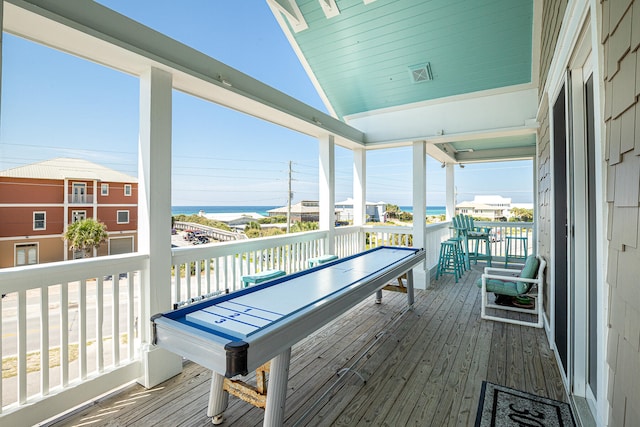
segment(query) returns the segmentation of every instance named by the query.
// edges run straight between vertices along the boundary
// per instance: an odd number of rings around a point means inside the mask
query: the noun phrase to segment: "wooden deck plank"
[[[428,345],[435,333],[439,323],[445,318],[450,307],[447,303],[451,295],[457,295],[461,289],[447,285],[450,281],[444,281],[439,284],[441,291],[436,293],[430,292],[426,293],[427,299],[433,301],[430,305],[415,312],[420,316],[412,324],[407,326],[404,338],[395,343],[391,343],[391,353],[386,361],[380,367],[370,382],[368,389],[363,391],[352,403],[351,411],[346,411],[338,420],[335,425],[345,425],[351,422],[370,425],[380,424],[390,411],[394,409],[398,397],[408,380],[413,375],[412,371],[418,367],[423,354],[424,345]],[[352,414],[354,408],[358,408],[358,411]],[[416,335],[415,331],[419,331]]]
[[[406,296],[385,293],[384,304],[375,304],[372,299],[368,299],[357,306],[355,316],[342,317],[323,328],[324,339],[318,339],[313,336],[300,342],[293,348],[295,356],[292,360],[288,384],[287,401],[287,408],[294,408],[302,405],[308,401],[310,396],[319,395],[319,391],[334,379],[336,373],[362,345],[370,340],[376,329],[378,324],[393,316],[393,312],[389,310],[388,306],[396,307],[406,303]],[[242,421],[248,425],[262,422],[263,412],[251,409],[242,415]],[[291,417],[288,410],[285,414],[285,420]],[[235,418],[228,418],[229,423],[236,422]]]
[[[480,332],[482,322],[478,322],[476,318],[476,313],[479,313],[481,301],[479,295],[471,293],[474,297],[473,304],[467,318],[466,328],[459,344],[459,349],[456,354],[453,364],[449,370],[448,376],[442,392],[435,408],[425,408],[428,414],[432,413],[432,425],[436,425],[443,426],[449,423],[453,415],[458,413],[460,408],[464,390],[465,390],[470,377],[477,340]],[[473,384],[473,388],[479,388],[481,382]]]
[[[522,328],[523,352],[525,387],[523,390],[536,395],[549,395],[546,389],[544,369],[539,351],[536,351],[537,343],[536,333],[535,328]]]
[[[507,345],[510,351],[506,351],[506,386],[516,389],[523,389],[524,370],[522,338],[521,336],[524,326],[514,325],[516,327],[509,327],[506,331],[506,339]],[[507,312],[506,317],[516,320],[520,319],[519,313],[511,312]]]
[[[388,315],[369,326],[370,339],[357,345],[349,345],[350,358],[342,360],[342,365],[337,368],[341,369],[353,366],[353,369],[368,378],[369,376],[368,372],[362,368],[362,363],[354,364],[356,360],[360,358],[372,344],[375,348],[380,346],[380,340],[376,340],[377,336],[394,322],[399,322],[403,319],[397,320],[400,313],[400,308],[405,309],[402,304],[393,309],[386,308],[393,316]],[[318,391],[317,397],[320,397],[328,388],[333,387],[332,396],[340,392],[340,402],[347,400],[344,395],[350,395],[342,390],[345,387],[350,387],[355,385],[357,390],[362,387],[362,381],[353,372],[345,373],[346,376],[334,387],[334,385],[338,378],[335,374],[337,370],[333,374],[322,386]],[[291,412],[289,416],[289,420],[297,420],[315,404],[313,399],[300,405],[296,410]],[[330,396],[326,396],[328,397],[318,404],[314,412],[317,413],[328,401],[332,407],[336,402],[330,400]],[[379,353],[375,350],[373,353],[367,352],[367,356],[374,357]],[[367,366],[369,361],[369,357],[364,357],[367,361]],[[418,300],[422,296],[417,296]]]
[[[443,302],[437,311],[429,311],[424,313],[415,329],[424,331],[417,338],[414,345],[405,353],[400,351],[397,356],[399,361],[396,365],[395,371],[385,388],[391,388],[391,396],[385,401],[375,400],[371,408],[382,408],[374,412],[375,416],[370,420],[368,414],[361,424],[379,425],[385,423],[392,425],[403,425],[402,418],[409,415],[418,401],[424,397],[423,393],[419,389],[423,380],[430,377],[437,361],[437,356],[443,345],[442,334],[447,334],[457,316],[457,301],[465,300],[468,294],[468,289],[463,285],[456,284],[452,281],[431,285],[445,292]]]
[[[323,421],[332,420],[334,425],[351,425],[362,416],[362,412],[368,408],[370,403],[368,397],[386,386],[379,381],[390,378],[389,371],[400,369],[404,365],[398,357],[406,354],[408,349],[418,340],[418,334],[412,334],[415,330],[419,319],[424,315],[424,311],[438,302],[417,300],[417,304],[420,308],[406,314],[401,323],[387,335],[385,340],[379,343],[378,348],[373,352],[360,369],[368,379],[365,386],[360,386],[361,390],[356,390],[357,394],[340,393],[338,405],[333,402],[326,404],[319,414]],[[423,295],[417,297],[422,299]],[[397,356],[393,357],[395,352]]]
[[[453,395],[449,394],[446,403],[441,399],[447,392],[447,380],[460,374],[460,367],[455,365],[456,357],[459,352],[473,305],[477,297],[477,292],[469,287],[464,300],[459,300],[458,310],[448,333],[442,332],[442,337],[445,341],[434,365],[434,371],[426,382],[419,378],[415,380],[418,389],[423,388],[423,398],[419,399],[406,422],[397,425],[428,425],[439,426],[443,423],[435,423],[433,416],[439,404],[449,405]]]
[[[429,290],[416,292],[414,310],[406,313],[399,322],[393,323],[394,316],[406,306],[406,294],[385,292],[382,306],[367,300],[293,347],[284,426],[292,426],[300,420],[300,425],[317,426],[386,425],[462,426],[474,424],[482,380],[513,387],[535,394],[566,401],[564,389],[554,355],[547,342],[544,330],[483,320],[479,317],[480,291],[473,283],[482,270],[479,264],[457,284],[450,275],[434,282]],[[189,361],[181,374],[150,390],[134,385],[113,396],[101,400],[68,417],[49,424],[53,426],[87,425],[98,426],[144,426],[149,425],[208,426],[212,423],[206,415],[211,375],[209,371]],[[231,396],[223,425],[244,426],[262,426],[264,411]],[[336,380],[336,370],[350,365],[364,353],[356,368],[367,380],[366,385],[354,374],[347,375],[327,398],[321,400],[306,419],[299,419]],[[376,340],[379,331],[385,332]]]
[[[472,425],[474,421],[481,392],[481,387],[479,386],[487,377],[490,356],[491,342],[491,337],[493,332],[494,322],[482,321],[480,317],[480,312],[478,311],[471,320],[479,323],[479,330],[478,335],[473,352],[473,357],[464,390],[461,394],[457,411],[453,409],[449,419],[448,425],[454,425],[461,426]]]
[[[550,346],[545,336],[541,334],[537,334],[537,348],[540,354],[543,366],[542,371],[544,375],[546,386],[547,397],[561,401],[567,401],[566,393],[563,384],[558,364],[556,362],[555,355]]]

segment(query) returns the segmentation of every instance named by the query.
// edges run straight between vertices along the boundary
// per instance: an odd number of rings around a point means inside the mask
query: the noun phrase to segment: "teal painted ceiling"
[[[318,0],[298,0],[297,4],[309,28],[292,35],[338,117],[444,97],[531,82],[533,0],[376,0],[368,4],[361,0],[335,0],[340,14],[331,18],[326,17]],[[411,66],[421,66],[430,64],[432,80],[415,83],[411,77]]]
[[[486,138],[467,140],[462,139],[436,145],[441,150],[446,153],[451,153],[456,162],[469,162],[507,160],[515,158],[529,158],[535,156],[536,144],[536,134],[531,134],[515,135]]]

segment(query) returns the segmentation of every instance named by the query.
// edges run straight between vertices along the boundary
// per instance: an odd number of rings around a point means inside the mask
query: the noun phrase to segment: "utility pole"
[[[292,190],[292,161],[289,161],[288,189],[288,193],[287,216],[287,227],[286,231],[288,235],[290,233],[291,215],[291,203],[293,195]]]

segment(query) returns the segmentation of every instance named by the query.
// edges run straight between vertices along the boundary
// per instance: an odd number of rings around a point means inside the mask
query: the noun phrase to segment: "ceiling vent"
[[[409,69],[412,83],[420,83],[432,80],[433,78],[430,63],[426,63],[410,66],[409,65]]]

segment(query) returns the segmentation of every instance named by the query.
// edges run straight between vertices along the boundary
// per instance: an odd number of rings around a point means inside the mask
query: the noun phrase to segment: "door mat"
[[[523,426],[544,427],[576,427],[569,404],[483,381],[475,427],[519,427]]]

